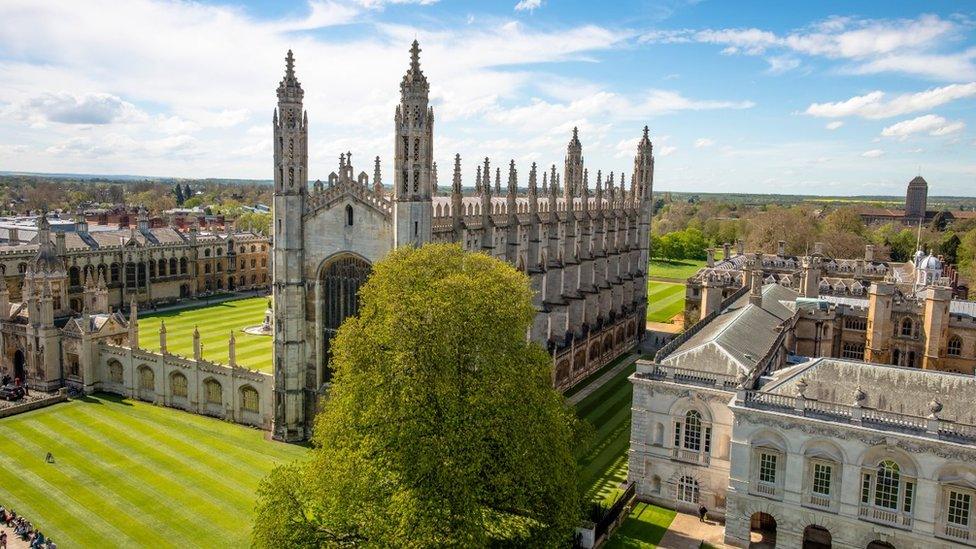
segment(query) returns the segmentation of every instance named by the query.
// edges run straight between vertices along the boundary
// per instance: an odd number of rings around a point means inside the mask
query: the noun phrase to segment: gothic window
[[[420,144],[420,140],[419,138],[415,138],[414,140],[413,159],[416,162],[420,161],[419,160]]]
[[[222,255],[223,251],[221,247],[218,247],[216,250],[216,255],[218,256]]]
[[[949,356],[961,356],[962,344],[962,339],[958,336],[952,336],[948,342],[947,352]]]
[[[419,173],[416,169],[413,173],[413,192],[415,193],[419,192]]]
[[[205,274],[210,274],[211,270],[211,268],[210,264],[205,264],[204,269]]]
[[[346,217],[346,225],[351,227],[354,223],[354,213],[353,209],[351,205],[346,205],[345,211]]]
[[[892,365],[899,365],[901,356],[900,350],[899,349],[895,349],[892,354],[892,359],[891,361]]]
[[[866,319],[857,317],[845,317],[844,324],[845,329],[855,330],[860,331],[866,331]]]
[[[212,379],[208,379],[205,383],[205,396],[207,404],[222,404],[222,389],[220,383]]]
[[[72,266],[69,270],[69,286],[78,286],[81,284],[80,269],[76,266]]]
[[[678,493],[677,497],[679,501],[687,503],[698,504],[700,493],[698,481],[690,476],[683,476],[678,483]]]
[[[294,184],[294,168],[289,166],[288,171],[288,176],[289,186],[293,186]]]
[[[250,248],[250,252],[253,253],[256,251],[256,247],[253,245],[251,245]]]
[[[182,374],[178,373],[174,373],[171,378],[172,392],[172,396],[175,397],[186,398],[188,395],[188,389],[187,378]]]
[[[139,389],[146,391],[154,391],[155,387],[154,376],[154,372],[148,366],[143,366],[139,368]]]
[[[113,263],[110,267],[110,282],[115,283],[119,281],[120,275],[120,267],[118,263]]]
[[[150,260],[149,265],[149,276],[155,278],[157,273],[156,268],[156,262]]]
[[[903,318],[901,325],[901,335],[904,337],[911,337],[913,330],[913,321],[909,318]]]
[[[365,283],[371,271],[371,265],[361,258],[351,255],[344,255],[335,259],[323,268],[319,282],[322,292],[321,311],[324,333],[324,357],[328,357],[332,339],[345,319],[358,313],[359,302],[358,297],[359,288]],[[262,283],[266,277],[262,274]]]
[[[204,252],[204,256],[206,257],[210,257],[211,255],[211,250],[209,249],[205,249]]]
[[[252,258],[250,261],[250,266],[252,269],[256,267],[256,260]]]
[[[249,386],[241,387],[241,406],[243,411],[255,413],[259,411],[259,396],[257,391],[253,388]]]
[[[158,259],[158,269],[157,269],[159,277],[163,277],[167,275],[167,261],[164,259]]]
[[[218,272],[222,272],[223,270],[223,263],[221,262],[217,262],[216,265],[216,271]]]
[[[110,382],[114,383],[119,384],[123,383],[123,369],[122,365],[117,361],[113,360],[108,363],[109,369],[109,378]]]
[[[185,257],[181,257],[179,261],[179,269],[181,274],[187,274],[187,260]]]
[[[864,344],[849,342],[843,342],[842,357],[859,360],[863,360],[864,356],[865,348]]]

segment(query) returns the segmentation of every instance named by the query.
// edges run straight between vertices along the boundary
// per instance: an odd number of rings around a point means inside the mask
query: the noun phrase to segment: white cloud
[[[114,95],[106,93],[90,93],[74,94],[66,92],[45,92],[22,100],[5,108],[3,114],[29,121],[33,124],[42,126],[47,122],[74,125],[103,125],[115,122],[127,122],[146,117],[135,106]]]
[[[852,97],[844,101],[812,104],[806,109],[805,113],[812,116],[831,118],[854,116],[870,119],[882,119],[930,109],[960,99],[976,96],[976,82],[961,84],[953,84],[916,93],[900,95],[888,101],[884,101],[885,93],[881,91],[873,91],[864,95]]]
[[[826,124],[825,128],[832,131],[838,129],[843,126],[844,122],[842,121],[833,121]]]
[[[878,158],[884,156],[885,152],[880,149],[872,149],[862,153],[860,156],[866,158]]]
[[[542,0],[521,0],[515,5],[514,9],[517,11],[533,11],[536,9],[540,8],[542,4]]]
[[[707,138],[698,138],[694,143],[694,148],[704,148],[711,147],[715,143],[713,139]]]
[[[781,74],[797,68],[801,63],[799,59],[790,55],[779,55],[767,57],[766,60],[769,64],[768,72],[772,74]]]
[[[927,133],[933,136],[942,136],[961,131],[966,125],[961,121],[950,122],[940,116],[928,114],[912,119],[903,121],[884,128],[880,134],[885,137],[894,137],[903,140],[915,133]]]
[[[643,34],[640,39],[645,42],[666,43],[682,43],[695,42],[723,46],[721,53],[725,55],[742,54],[756,56],[775,51],[840,60],[850,63],[844,70],[852,73],[869,74],[884,72],[899,72],[948,81],[970,80],[976,77],[976,50],[971,49],[961,53],[944,53],[940,51],[949,39],[967,32],[962,23],[932,15],[923,15],[913,19],[894,19],[880,20],[833,17],[812,26],[782,35],[758,28],[655,30]],[[798,66],[798,62],[790,57],[773,56],[768,59],[771,67],[770,72],[782,72]]]

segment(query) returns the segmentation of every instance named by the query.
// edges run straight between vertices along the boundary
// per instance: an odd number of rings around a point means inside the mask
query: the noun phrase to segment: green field
[[[192,335],[195,326],[199,328],[204,358],[223,363],[228,363],[228,341],[231,330],[236,336],[236,357],[239,365],[268,372],[272,371],[273,342],[270,336],[253,335],[244,333],[243,328],[262,324],[267,306],[267,297],[258,297],[225,302],[191,309],[140,315],[139,320],[139,340],[141,348],[159,350],[159,327],[162,320],[166,322],[168,352],[193,357]]]
[[[636,504],[632,512],[621,526],[610,538],[604,546],[611,549],[653,549],[665,534],[676,514],[674,510],[662,508],[651,504],[641,502]]]
[[[683,260],[667,261],[659,259],[651,259],[648,273],[651,278],[661,278],[683,283],[690,277],[697,273],[698,270],[705,266],[705,261],[701,260]],[[719,252],[718,256],[722,256]]]
[[[685,304],[685,288],[684,284],[653,281],[648,281],[648,305],[646,317],[648,322],[668,322],[676,315],[683,311]]]
[[[627,452],[629,448],[631,421],[631,405],[632,385],[627,377],[635,371],[635,365],[630,365],[576,405],[576,415],[592,424],[596,432],[593,443],[589,451],[580,460],[582,471],[582,484],[587,499],[611,503],[620,491],[618,486],[626,481],[627,471]]]
[[[51,536],[60,547],[242,547],[249,545],[256,486],[274,465],[304,456],[306,448],[266,441],[263,431],[145,403],[101,394],[0,420],[0,437],[4,442],[0,460],[0,503],[28,517],[45,535]],[[56,462],[48,465],[44,458],[50,451]]]

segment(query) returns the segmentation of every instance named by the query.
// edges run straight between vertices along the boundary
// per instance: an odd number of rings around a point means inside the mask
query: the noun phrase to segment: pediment
[[[386,218],[390,218],[392,214],[388,199],[378,196],[373,192],[354,181],[340,180],[336,185],[320,193],[309,195],[304,217],[308,218],[315,215],[321,211],[330,209],[339,204],[349,201],[376,212]]]

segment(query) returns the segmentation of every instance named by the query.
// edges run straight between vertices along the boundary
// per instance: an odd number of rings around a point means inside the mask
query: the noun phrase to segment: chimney
[[[783,240],[779,240],[777,243],[777,254],[779,257],[783,257],[787,254],[785,254],[785,250],[786,242]]]
[[[762,277],[762,271],[758,269],[754,271],[751,282],[749,303],[761,307],[762,305],[762,288],[763,284]]]
[[[814,254],[817,255],[823,255],[823,243],[821,242],[815,242],[814,245]]]
[[[723,243],[723,260],[728,260],[731,256],[731,246],[730,244],[726,242],[727,243]]]
[[[64,255],[66,250],[65,235],[62,229],[55,232],[55,241],[57,254],[60,256]]]
[[[738,255],[740,256],[744,254],[744,241],[740,239],[736,241],[737,256]]]
[[[865,253],[864,257],[865,261],[872,262],[874,261],[874,246],[868,243],[865,247]]]
[[[715,249],[710,247],[706,251],[707,256],[706,261],[706,266],[712,268],[710,267],[714,267],[715,261]]]
[[[19,230],[16,228],[9,228],[9,235],[8,239],[10,244],[19,244]]]

